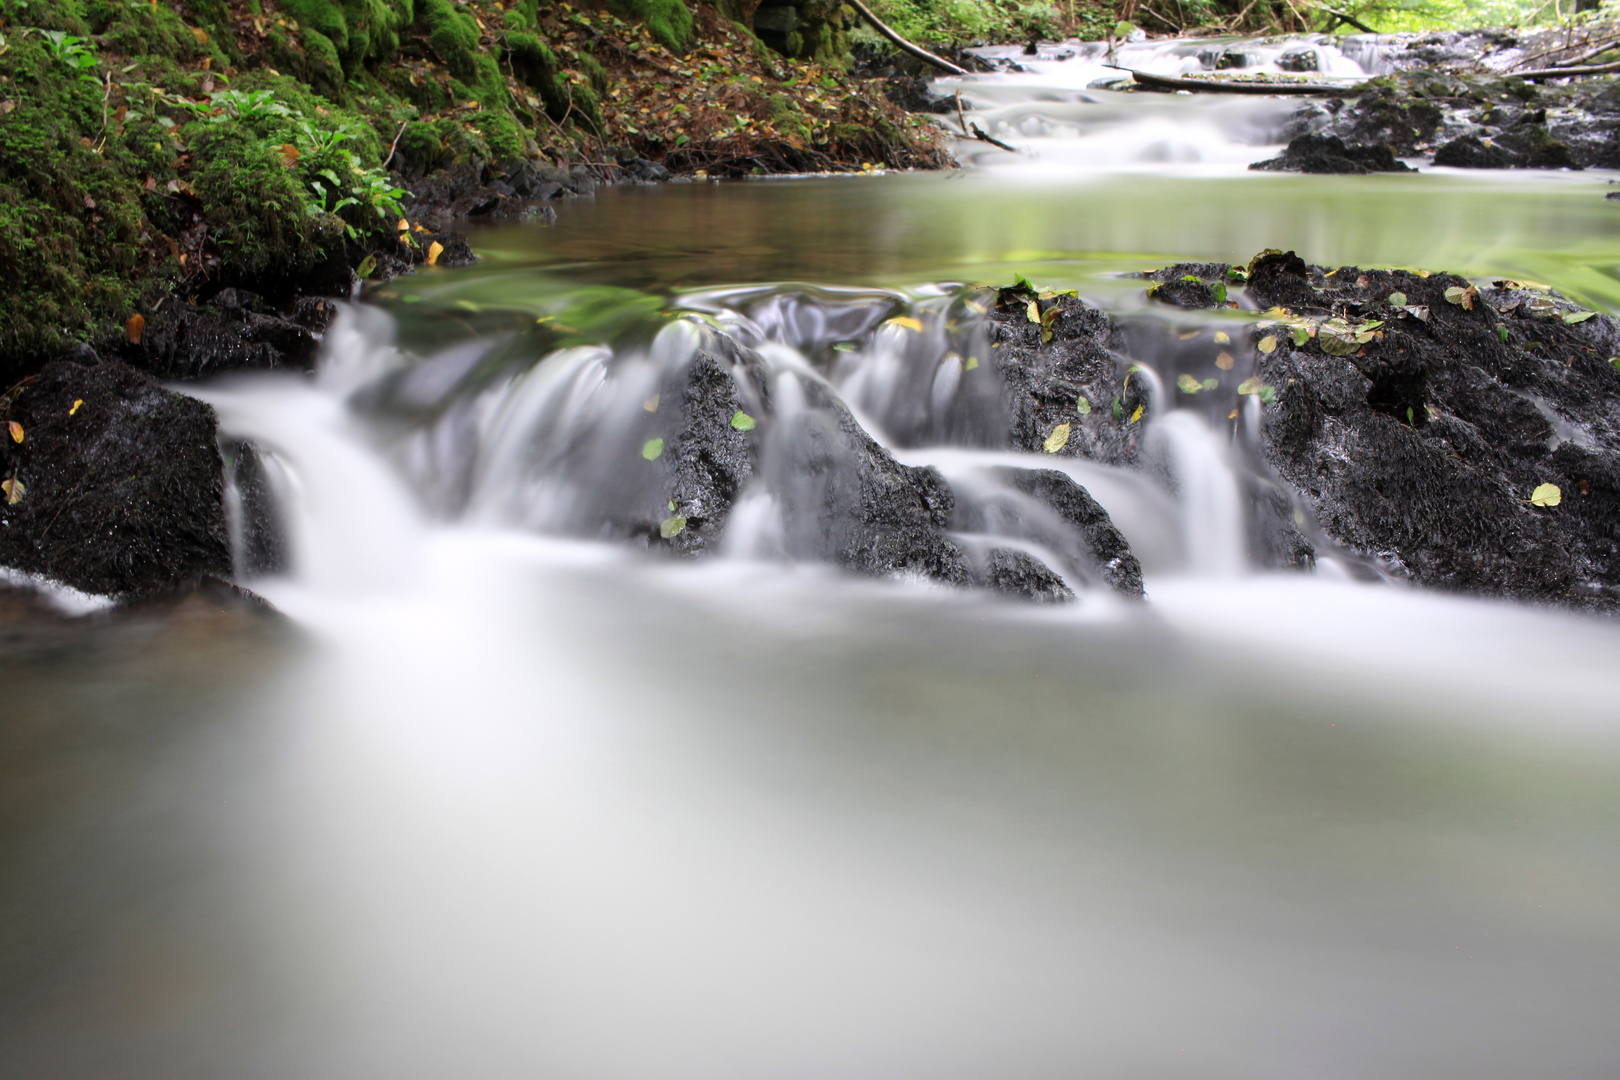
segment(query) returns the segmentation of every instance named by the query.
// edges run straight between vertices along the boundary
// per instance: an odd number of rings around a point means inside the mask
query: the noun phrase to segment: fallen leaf
[[[436,265],[437,261],[444,249],[442,243],[435,241],[430,244],[427,253],[426,263],[431,266]]]
[[[1026,315],[1029,322],[1039,324],[1041,321],[1041,317],[1037,302],[1032,300],[1027,303]]]
[[[915,332],[921,332],[923,328],[921,321],[916,318],[908,316],[897,316],[886,321],[886,325],[894,325]]]
[[[1358,352],[1363,342],[1357,340],[1357,333],[1342,318],[1334,318],[1326,321],[1319,328],[1316,337],[1317,343],[1323,352],[1333,356],[1342,357],[1351,356]]]
[[[277,152],[281,158],[283,166],[290,168],[296,164],[301,157],[301,153],[295,145],[288,143],[277,146]]]
[[[1142,405],[1138,405],[1130,418],[1129,422],[1134,424],[1140,420],[1144,413],[1145,407]]]
[[[1257,343],[1256,348],[1263,354],[1270,354],[1274,352],[1277,346],[1277,340],[1272,336],[1268,335],[1260,339]]]
[[[654,461],[661,457],[664,450],[664,440],[659,436],[644,443],[641,453],[645,460]]]
[[[643,402],[642,406],[644,410],[649,413],[655,413],[659,407],[661,395],[654,394]]]
[[[199,45],[205,45],[209,39],[207,32],[203,29],[199,27],[189,27],[191,33]]]
[[[1190,340],[1198,336],[1202,332],[1197,330],[1189,332],[1178,334],[1179,340],[1183,341]]]
[[[15,505],[20,501],[26,492],[25,486],[20,480],[8,479],[0,482],[0,491],[4,492],[8,504]]]
[[[410,228],[409,222],[403,217],[398,220],[397,227],[397,231],[404,233],[408,232]]]
[[[126,335],[130,343],[137,345],[141,344],[144,334],[145,320],[143,314],[135,313],[126,321]]]
[[[69,414],[70,417],[76,414],[76,413],[83,404],[83,399],[76,399],[70,409]]]
[[[1407,305],[1407,296],[1403,292],[1398,291],[1390,293],[1386,301],[1393,306],[1399,307]]]
[[[1562,314],[1562,320],[1567,324],[1575,324],[1583,322],[1593,317],[1597,313],[1590,311],[1581,311],[1577,312],[1567,312]]]
[[[1533,505],[1545,507],[1555,507],[1561,503],[1561,489],[1556,485],[1549,483],[1543,483],[1534,490],[1530,500]]]
[[[1214,340],[1220,344],[1230,344],[1231,339],[1228,333],[1224,331],[1217,331],[1214,336]]]
[[[1066,445],[1070,434],[1070,426],[1067,422],[1056,426],[1044,443],[1044,448],[1048,453],[1056,454]]]
[[[1448,287],[1444,292],[1444,298],[1450,303],[1461,306],[1466,310],[1473,310],[1474,299],[1478,296],[1477,288],[1471,285],[1465,288],[1457,286]]]
[[[356,267],[356,275],[362,279],[368,279],[375,272],[376,266],[376,261],[373,255],[368,254]]]
[[[732,428],[738,431],[746,431],[753,430],[756,425],[755,419],[739,409],[731,419],[730,423]]]
[[[1235,365],[1235,360],[1229,352],[1222,351],[1217,357],[1215,363],[1218,368],[1224,371],[1228,371],[1233,369]]]
[[[665,539],[671,539],[684,531],[688,520],[679,514],[665,519],[660,523],[659,530],[660,536]]]
[[[980,360],[976,357],[970,356],[967,361],[964,367],[964,370],[969,371],[974,370],[980,366]]]
[[[10,435],[14,442],[18,443],[22,443],[25,437],[22,425],[16,421],[8,421],[8,428]]]
[[[1177,384],[1182,392],[1190,394],[1195,394],[1200,392],[1203,388],[1201,382],[1189,374],[1184,373],[1177,378]]]

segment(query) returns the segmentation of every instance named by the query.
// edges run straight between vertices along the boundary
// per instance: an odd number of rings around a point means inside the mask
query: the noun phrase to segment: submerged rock
[[[971,570],[974,583],[1005,596],[1041,604],[1073,602],[1076,598],[1073,592],[1056,573],[1033,555],[1014,548],[994,547],[986,550],[980,558],[973,559]]]
[[[17,425],[0,444],[0,462],[11,501],[0,501],[0,565],[41,574],[85,592],[129,598],[152,594],[200,575],[229,576],[232,564],[222,497],[222,461],[216,445],[216,419],[209,405],[165,388],[153,377],[116,361],[89,366],[56,360],[20,387],[4,419]]]
[[[1251,164],[1249,169],[1263,171],[1286,171],[1319,174],[1366,174],[1376,172],[1410,172],[1415,170],[1398,160],[1388,144],[1348,145],[1338,136],[1305,134],[1292,139],[1282,156]]]
[[[1142,570],[1126,539],[1115,526],[1107,512],[1085,489],[1066,474],[1055,469],[1022,469],[1009,467],[995,470],[997,476],[1008,485],[1039,500],[1052,510],[1072,531],[1067,534],[1079,539],[1082,548],[1067,553],[1072,564],[1088,576],[1099,576],[1111,589],[1124,596],[1139,599],[1143,596]]]

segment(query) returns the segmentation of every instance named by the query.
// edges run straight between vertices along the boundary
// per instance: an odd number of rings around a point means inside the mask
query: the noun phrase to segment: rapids
[[[1609,1077],[1620,1058],[1620,632],[1611,621],[1411,590],[1322,541],[1312,573],[1260,572],[1243,537],[1258,404],[1178,395],[1157,355],[1130,355],[1153,394],[1141,471],[1008,450],[963,285],[1026,275],[1206,343],[1253,313],[1146,313],[1136,269],[1293,246],[1307,258],[1537,277],[1611,310],[1620,302],[1620,230],[1599,176],[1275,177],[1242,172],[1281,140],[1290,104],[1092,91],[1100,47],[1072,45],[1023,72],[963,80],[973,119],[1020,133],[1021,155],[964,143],[965,173],[628,188],[562,207],[557,224],[476,233],[485,265],[397,280],[343,311],[312,379],[260,376],[189,388],[262,452],[291,554],[287,571],[246,582],[289,616],[273,631],[216,622],[163,624],[4,661],[10,724],[0,754],[0,1075],[22,1077],[1047,1077]],[[792,468],[826,411],[828,393],[904,464],[936,466],[958,490],[1007,508],[962,543],[1024,548],[1060,570],[1079,603],[1036,607],[922,581],[856,578],[829,567],[803,524],[806,505],[831,497]],[[652,395],[701,351],[724,359],[766,438],[719,545],[699,560],[661,559],[627,542],[619,522],[666,497],[639,478]],[[1105,506],[1143,564],[1147,601],[1122,601],[1062,553],[1073,539],[991,471],[1002,464],[1063,468]],[[1332,72],[1376,71],[1374,51],[1311,39]],[[1125,45],[1120,57],[1170,72],[1191,61],[1185,49]],[[564,323],[580,340],[538,345],[545,323]]]

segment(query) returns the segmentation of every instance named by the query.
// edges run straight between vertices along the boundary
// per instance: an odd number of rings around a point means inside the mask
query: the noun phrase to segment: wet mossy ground
[[[343,291],[353,269],[422,261],[417,231],[397,232],[412,178],[467,165],[505,175],[522,166],[595,170],[597,180],[615,180],[626,157],[652,161],[674,172],[717,175],[944,166],[949,160],[930,125],[907,114],[837,67],[788,60],[706,3],[630,0],[609,11],[535,0],[107,0],[0,0],[0,296],[0,390],[75,344],[88,342],[104,353],[130,344],[165,305],[205,302],[223,288],[246,289],[284,307],[306,290]]]

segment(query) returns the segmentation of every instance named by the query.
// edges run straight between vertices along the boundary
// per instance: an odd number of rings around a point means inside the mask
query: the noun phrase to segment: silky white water
[[[1143,437],[1152,470],[1013,452],[990,436],[997,401],[972,395],[973,328],[954,329],[951,287],[783,286],[747,273],[743,261],[675,295],[656,335],[530,357],[450,299],[566,310],[574,285],[516,264],[423,279],[422,305],[352,306],[328,335],[316,377],[244,377],[199,388],[229,436],[252,438],[268,461],[292,555],[288,572],[248,582],[288,617],[274,633],[211,622],[145,625],[130,637],[10,662],[0,794],[0,1075],[21,1077],[976,1077],[1353,1078],[1610,1077],[1620,1052],[1612,1017],[1620,989],[1620,635],[1612,620],[1415,591],[1323,546],[1314,573],[1261,573],[1246,556],[1243,495],[1259,408],[1217,427],[1145,356],[1132,358],[1156,389]],[[994,466],[1060,467],[1106,507],[1144,565],[1147,603],[1125,603],[1072,567],[1062,570],[1080,602],[1040,608],[921,581],[855,579],[807,555],[792,525],[791,420],[814,421],[814,390],[833,392],[902,463],[935,466],[961,491],[997,492]],[[697,562],[660,558],[594,531],[640,489],[623,482],[657,379],[730,340],[759,351],[760,367],[735,366],[744,395],[767,395],[782,434],[741,496],[720,549]],[[1056,551],[1052,523],[1017,513],[990,525],[995,542]]]

